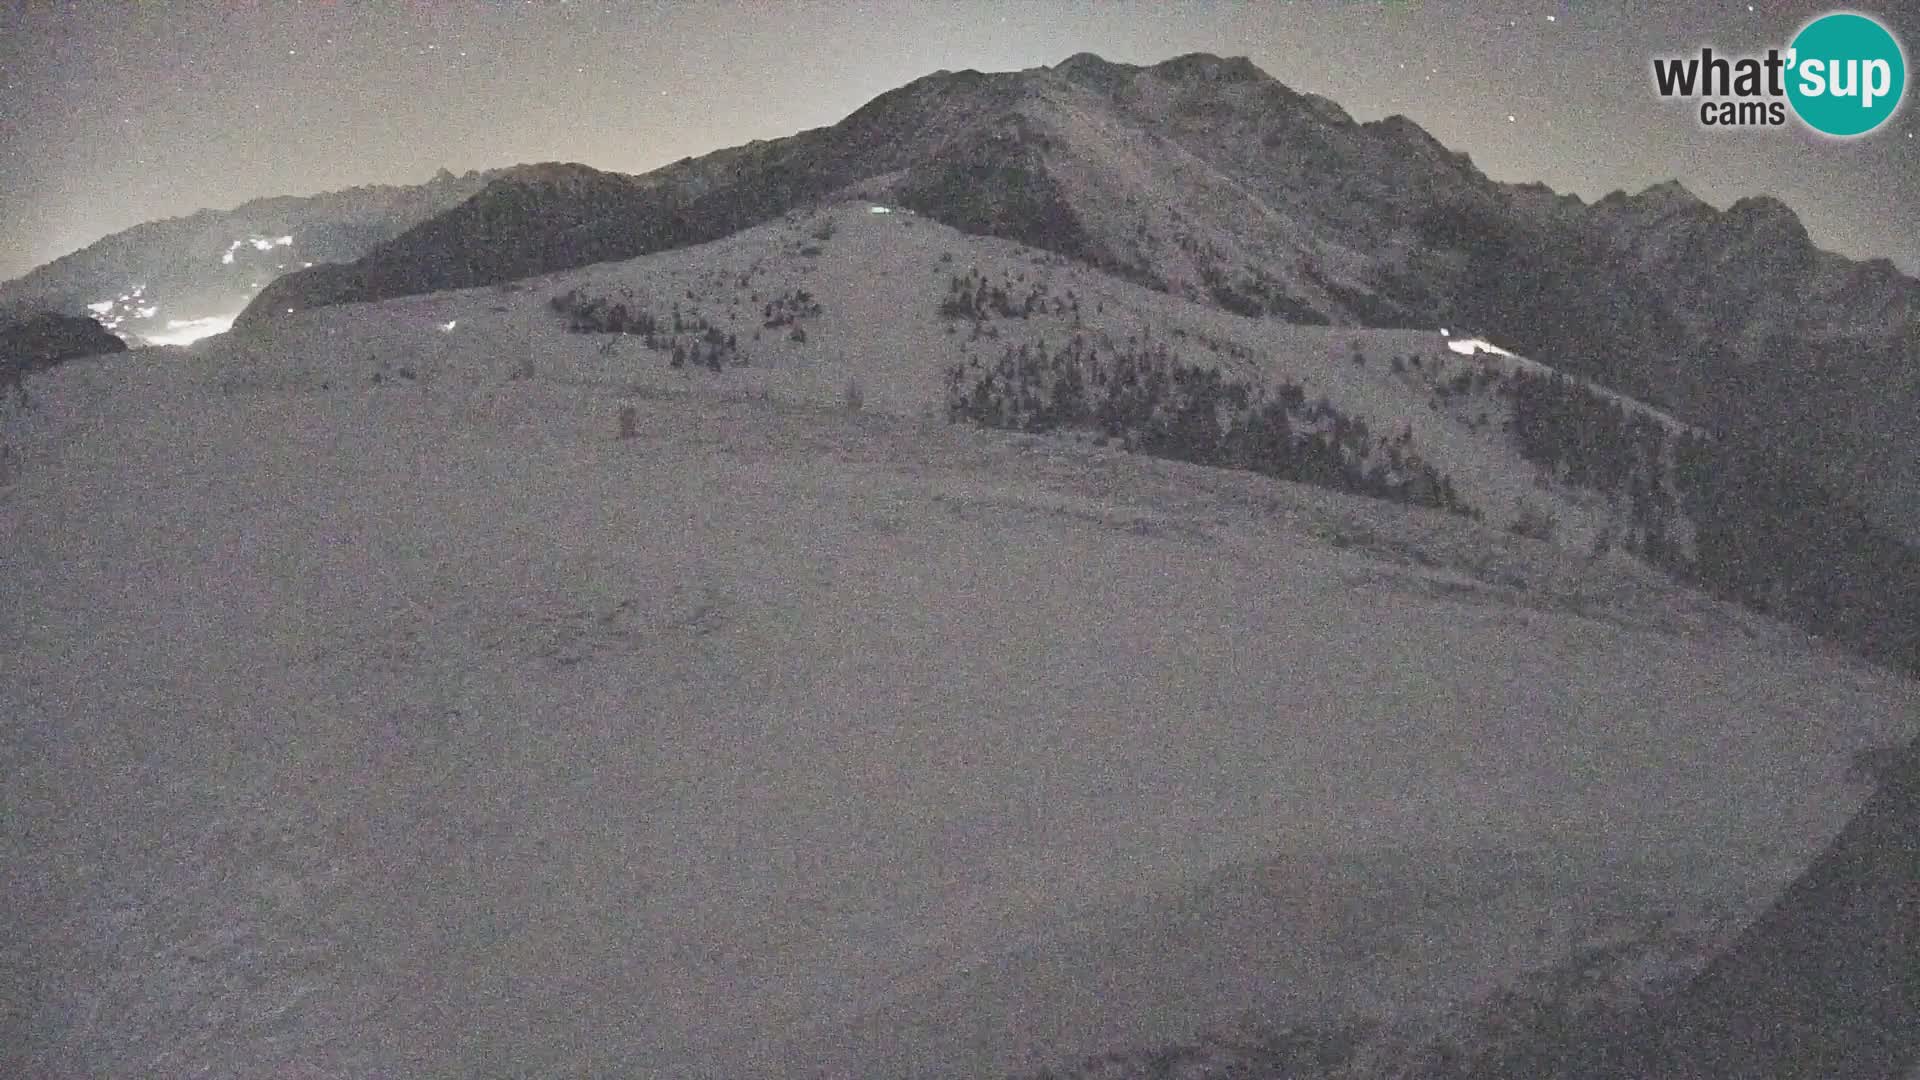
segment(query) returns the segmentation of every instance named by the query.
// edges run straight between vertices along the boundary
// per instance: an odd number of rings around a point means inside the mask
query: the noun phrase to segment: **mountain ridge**
[[[107,236],[0,285],[0,306],[53,311],[72,316],[94,316],[125,339],[166,340],[190,323],[207,331],[224,327],[261,288],[288,269],[355,258],[417,222],[439,214],[481,189],[490,177],[510,170],[471,171],[458,176],[442,168],[427,182],[415,185],[371,184],[312,194],[256,197],[228,210],[203,209],[184,215],[142,223]]]
[[[1920,283],[1884,262],[1861,263],[1815,248],[1797,215],[1776,197],[1746,197],[1718,211],[1674,181],[1588,203],[1541,186],[1497,183],[1404,116],[1358,123],[1331,101],[1290,89],[1243,58],[1195,53],[1140,67],[1080,52],[1053,66],[1006,73],[934,72],[878,96],[837,124],[684,160],[635,178],[600,172],[574,196],[505,176],[464,204],[381,245],[352,264],[300,271],[275,281],[240,318],[245,323],[317,306],[488,284],[709,241],[853,190],[971,232],[1013,239],[1084,261],[1128,280],[1243,314],[1346,326],[1459,327],[1727,434],[1790,450],[1826,478],[1865,498],[1882,521],[1920,538],[1920,379]]]

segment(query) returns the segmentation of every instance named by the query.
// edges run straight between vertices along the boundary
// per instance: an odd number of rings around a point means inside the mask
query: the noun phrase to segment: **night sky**
[[[1498,180],[1539,180],[1590,199],[1676,177],[1717,206],[1751,193],[1774,193],[1798,210],[1818,244],[1854,256],[1888,255],[1909,272],[1920,272],[1920,117],[1910,101],[1881,131],[1847,144],[1824,139],[1799,127],[1731,132],[1699,128],[1692,105],[1656,98],[1649,73],[1652,56],[1783,47],[1804,21],[1833,8],[1821,4],[1747,3],[1072,3],[996,0],[962,3],[758,3],[404,2],[0,0],[0,279],[144,220],[232,206],[264,194],[306,194],[364,183],[419,183],[435,172],[561,159],[634,173],[714,149],[833,123],[878,94],[937,69],[1009,70],[1056,63],[1079,50],[1142,65],[1194,50],[1245,56],[1287,85],[1331,97],[1361,121],[1404,112]],[[1863,5],[1920,54],[1920,5]]]

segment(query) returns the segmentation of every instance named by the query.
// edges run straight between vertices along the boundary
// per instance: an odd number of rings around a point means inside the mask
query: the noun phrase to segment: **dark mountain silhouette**
[[[1908,744],[1880,772],[1880,786],[1828,847],[1734,942],[1683,985],[1623,1013],[1602,1011],[1570,1028],[1538,1032],[1493,1059],[1476,1063],[1473,1075],[1491,1080],[1822,1080],[1909,1080],[1920,1071],[1920,826],[1920,744]]]
[[[10,382],[10,377],[46,369],[74,358],[124,351],[126,344],[90,318],[63,315],[58,313],[14,311],[10,313],[0,312],[0,386]]]
[[[1630,985],[1616,997],[1604,988],[1606,968],[1578,957],[1568,969],[1546,973],[1549,990],[1520,995],[1522,1005],[1500,1000],[1467,1038],[1438,1043],[1387,1044],[1366,1065],[1330,1074],[1342,1077],[1386,1075],[1423,1080],[1914,1080],[1920,1073],[1920,799],[1920,742],[1870,755],[1879,788],[1801,875],[1721,951],[1686,964],[1698,974],[1643,983],[1650,996],[1636,1001]],[[1663,944],[1657,935],[1640,942],[1656,957],[1669,948],[1691,952],[1686,943]]]
[[[765,221],[873,175],[898,170],[977,123],[984,112],[1011,104],[1009,86],[975,73],[940,73],[881,96],[839,124],[771,142],[757,142],[680,162],[640,177],[621,176],[574,164],[552,163],[507,169],[473,198],[343,266],[318,266],[274,283],[241,317],[241,325],[293,309],[482,285],[713,240]]]
[[[1651,1011],[1649,1028],[1629,1033],[1623,1044],[1647,1066],[1622,1073],[1604,1058],[1632,1063],[1627,1051],[1604,1056],[1589,1075],[1807,1078],[1840,1077],[1905,1079],[1920,1063],[1920,757],[1911,746],[1868,802],[1820,857],[1741,938],[1690,985]]]

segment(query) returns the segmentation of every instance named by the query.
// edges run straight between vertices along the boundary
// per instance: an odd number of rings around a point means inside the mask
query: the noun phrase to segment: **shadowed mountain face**
[[[553,163],[509,169],[473,198],[344,266],[319,266],[274,283],[239,319],[242,325],[298,309],[483,285],[719,239],[878,174],[899,171],[1015,103],[1017,84],[972,73],[931,76],[879,97],[839,124],[771,142],[757,142],[680,162],[637,178],[607,173],[579,165]]]
[[[125,343],[89,318],[42,312],[27,314],[0,314],[0,375],[35,372],[78,357],[125,351]]]
[[[1576,1080],[1636,1080],[1643,1077],[1906,1080],[1920,1072],[1920,872],[1920,745],[1909,745],[1883,774],[1880,788],[1803,875],[1723,953],[1683,987],[1596,1031],[1576,1032],[1565,1045],[1534,1055],[1522,1055],[1485,1075]]]
[[[1905,1077],[1920,1063],[1920,771],[1912,752],[1816,863],[1746,935],[1660,1015],[1661,1046],[1681,1072],[1786,1077]]]
[[[319,266],[276,280],[241,317],[252,323],[289,310],[487,284],[713,240],[829,196],[855,194],[889,200],[966,231],[1002,236],[1079,258],[1130,280],[1244,314],[1344,325],[1464,326],[1545,362],[1595,378],[1716,430],[1745,433],[1805,457],[1910,535],[1920,534],[1920,491],[1907,479],[1920,464],[1920,430],[1907,416],[1920,384],[1920,284],[1881,261],[1858,263],[1814,249],[1793,211],[1771,198],[1745,199],[1722,213],[1671,183],[1589,205],[1538,186],[1496,184],[1402,116],[1360,125],[1329,100],[1294,92],[1244,60],[1195,54],[1140,68],[1081,53],[1054,67],[1013,73],[939,72],[882,95],[837,125],[689,159],[636,178],[565,164],[508,169],[475,197],[343,266]]]

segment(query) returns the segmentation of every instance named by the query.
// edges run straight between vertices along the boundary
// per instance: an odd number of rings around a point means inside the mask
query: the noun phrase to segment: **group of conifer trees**
[[[1563,375],[1515,371],[1501,385],[1512,401],[1514,442],[1523,456],[1568,483],[1624,497],[1632,530],[1627,545],[1648,561],[1730,600],[1843,643],[1872,658],[1920,671],[1920,555],[1794,458],[1753,438],[1730,439],[1688,430],[1677,432],[1650,415],[1628,409],[1617,400]],[[1674,540],[1676,523],[1681,514],[1694,527],[1691,552]]]
[[[669,318],[662,320],[638,301],[630,308],[625,299],[617,301],[602,297],[588,297],[576,289],[552,297],[549,308],[568,317],[568,330],[573,333],[639,336],[646,349],[666,355],[670,367],[681,368],[690,364],[717,372],[727,367],[747,365],[736,336],[710,324],[702,315],[683,313],[678,303],[673,304]],[[819,308],[816,302],[809,308],[800,309],[804,315],[818,314]],[[811,297],[799,292],[798,296],[811,303]]]
[[[1267,387],[1226,377],[1216,368],[1184,364],[1161,343],[1133,344],[1103,356],[1079,334],[1054,351],[1045,344],[1009,346],[992,366],[973,360],[951,366],[946,373],[947,417],[1002,429],[1041,432],[1065,428],[1097,431],[1136,451],[1177,460],[1236,469],[1478,517],[1456,491],[1450,479],[1409,450],[1409,433],[1390,438],[1374,436],[1365,423],[1341,413],[1323,398],[1309,403],[1300,387],[1290,383]]]
[[[1511,434],[1522,458],[1543,468],[1561,482],[1625,499],[1629,529],[1624,545],[1658,563],[1678,554],[1673,543],[1678,506],[1673,493],[1682,478],[1673,470],[1674,438],[1666,424],[1644,411],[1628,409],[1620,400],[1556,373],[1543,374],[1522,368],[1506,374],[1500,387],[1511,403]]]

